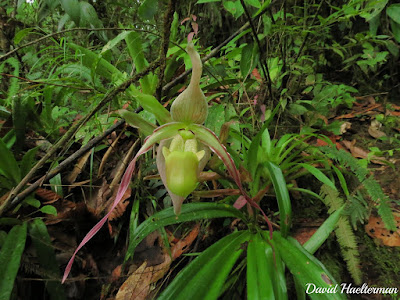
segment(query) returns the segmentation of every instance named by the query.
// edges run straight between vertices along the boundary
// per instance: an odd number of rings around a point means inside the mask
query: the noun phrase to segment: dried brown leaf
[[[368,224],[364,227],[368,235],[375,239],[377,239],[384,245],[392,247],[396,247],[400,246],[400,215],[395,213],[395,220],[397,224],[397,231],[390,231],[385,228],[384,223],[380,217],[370,216]]]
[[[171,252],[172,257],[174,260],[179,257],[184,253],[197,237],[199,233],[200,229],[200,225],[196,224],[189,234],[182,239],[180,240],[172,247]]]
[[[61,196],[54,192],[54,191],[43,188],[38,188],[35,192],[36,195],[46,201],[44,204],[49,204],[53,203],[58,200],[62,198]]]
[[[70,183],[70,184],[74,183],[79,174],[81,173],[92,151],[90,150],[83,156],[80,158],[74,167],[71,173],[68,174],[65,178],[66,182]]]
[[[363,150],[362,148],[355,146],[356,140],[350,141],[345,140],[341,142],[350,150],[350,151],[352,155],[356,158],[364,158],[362,159],[368,158],[369,151]],[[371,160],[372,162],[376,164],[385,164],[385,159],[381,157],[373,156],[372,155]]]
[[[146,268],[147,262],[144,262],[133,274],[129,276],[127,280],[123,283],[118,292],[115,299],[118,300],[145,300],[149,292],[152,277],[152,273]]]
[[[376,120],[373,120],[371,123],[371,124],[368,129],[368,133],[373,137],[376,138],[378,138],[382,137],[387,135],[383,132],[379,130],[382,126],[382,124]]]
[[[111,154],[114,150],[120,138],[124,132],[125,131],[121,131],[119,135],[116,138],[111,145],[107,150],[102,159],[99,167],[97,176],[100,177],[101,177],[102,173],[103,173],[104,167],[107,161]]]

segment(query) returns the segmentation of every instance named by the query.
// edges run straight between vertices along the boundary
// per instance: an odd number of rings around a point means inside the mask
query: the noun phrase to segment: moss
[[[400,281],[400,249],[397,247],[389,247],[377,245],[366,233],[362,233],[359,239],[363,242],[360,245],[362,271],[367,278],[369,283],[377,286],[392,287],[396,287]]]
[[[335,251],[331,251],[327,252],[323,252],[319,258],[320,260],[336,281],[338,284],[342,283],[344,278],[343,274],[348,272],[347,271],[346,267],[345,269],[345,264],[341,258],[341,257],[337,255],[340,251],[333,252]]]

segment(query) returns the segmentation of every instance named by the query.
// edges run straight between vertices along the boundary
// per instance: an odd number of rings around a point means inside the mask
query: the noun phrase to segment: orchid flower
[[[246,193],[242,185],[239,173],[230,155],[214,133],[202,125],[206,120],[208,108],[206,99],[199,85],[202,72],[202,62],[191,41],[186,48],[192,62],[192,77],[189,85],[174,101],[170,110],[172,121],[157,128],[145,139],[144,143],[128,166],[123,176],[115,199],[109,211],[86,235],[73,254],[65,270],[62,282],[66,280],[71,269],[76,254],[103,226],[111,213],[121,200],[127,189],[135,169],[136,162],[139,157],[151,149],[154,145],[158,144],[156,163],[162,181],[171,197],[176,215],[180,214],[182,204],[185,199],[197,186],[199,173],[203,170],[210,156],[209,150],[213,151],[224,163],[229,174],[234,180],[242,194],[237,201],[241,202],[245,201],[262,212],[270,228],[270,234],[272,234],[272,226],[264,212]]]

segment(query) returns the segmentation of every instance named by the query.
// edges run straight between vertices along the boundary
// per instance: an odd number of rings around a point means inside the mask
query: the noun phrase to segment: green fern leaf
[[[335,232],[341,251],[343,257],[346,262],[347,268],[349,272],[357,285],[362,283],[362,276],[360,268],[359,253],[356,238],[352,229],[349,222],[348,216],[341,216],[338,222]],[[331,214],[343,205],[344,200],[339,197],[339,192],[326,185],[321,186],[321,196],[324,202],[329,208],[328,212]]]
[[[339,151],[335,148],[325,146],[320,148],[320,150],[325,153],[328,157],[337,161],[342,165],[346,167],[349,167],[363,186],[368,194],[374,202],[378,203],[378,213],[382,219],[387,229],[395,231],[396,229],[396,225],[393,214],[390,208],[389,202],[389,198],[385,195],[381,187],[378,182],[374,179],[373,174],[367,177],[369,172],[368,169],[360,165],[359,161],[355,158],[349,153],[341,149]]]

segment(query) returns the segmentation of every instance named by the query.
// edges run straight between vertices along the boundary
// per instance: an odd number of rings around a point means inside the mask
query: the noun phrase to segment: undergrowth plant
[[[204,47],[201,53],[207,62],[203,65],[193,43],[178,41],[190,29],[189,37],[212,34],[213,30],[198,31],[201,20],[192,14],[179,27],[179,14],[175,13],[162,38],[155,31],[154,17],[164,2],[148,0],[128,6],[120,2],[109,20],[101,20],[95,7],[111,10],[105,3],[67,0],[35,2],[31,7],[22,0],[17,3],[17,18],[21,20],[22,10],[29,12],[29,20],[48,22],[65,32],[61,39],[48,26],[45,31],[31,25],[19,30],[12,39],[15,57],[7,53],[0,57],[1,88],[0,118],[11,119],[16,130],[0,138],[0,194],[2,201],[22,181],[35,161],[36,148],[25,152],[25,134],[30,129],[39,137],[56,144],[68,127],[86,118],[85,124],[77,127],[66,149],[74,142],[84,145],[114,123],[119,115],[146,137],[126,170],[110,210],[85,237],[68,263],[62,281],[66,280],[76,254],[102,227],[127,190],[140,156],[157,146],[155,161],[161,181],[153,185],[172,200],[173,208],[158,203],[163,196],[151,197],[155,213],[139,224],[139,200],[135,199],[129,231],[129,242],[123,266],[133,258],[137,246],[150,233],[170,225],[213,218],[237,219],[243,225],[220,239],[202,252],[177,275],[159,295],[159,299],[232,299],[238,280],[248,299],[289,299],[289,276],[293,277],[297,298],[304,299],[306,283],[312,283],[321,288],[332,288],[337,282],[314,254],[333,231],[355,284],[362,283],[358,246],[354,233],[359,223],[363,223],[369,214],[367,199],[371,198],[388,230],[395,228],[390,202],[367,168],[349,154],[330,146],[315,148],[308,141],[316,137],[329,141],[316,131],[320,130],[337,132],[341,122],[324,122],[332,110],[353,106],[356,93],[386,85],[386,81],[368,82],[370,76],[381,72],[393,80],[396,69],[393,62],[399,55],[399,6],[388,1],[369,0],[305,2],[301,5],[253,0],[231,1],[198,0],[194,10],[213,6],[220,21],[222,11],[229,13],[235,26],[245,20],[249,21],[217,49]],[[53,299],[65,299],[51,238],[39,213],[56,214],[53,206],[44,206],[31,195],[12,213],[29,206],[30,216],[0,219],[0,299],[11,299],[15,279],[24,254],[25,244],[31,241],[48,279],[47,290]],[[303,246],[290,236],[293,215],[290,191],[324,201],[329,215],[318,230]],[[199,196],[213,191],[216,185],[235,190],[236,197],[226,197],[216,203],[184,201],[197,190]],[[302,132],[289,133],[276,129],[272,135],[272,122],[287,117],[301,121]],[[307,174],[323,186],[319,191],[294,186],[293,182]],[[186,89],[175,79],[183,70],[182,64],[192,69],[191,81]],[[210,184],[198,182],[200,173],[208,169],[215,171],[221,178]],[[344,294],[310,294],[311,299],[344,299]],[[350,190],[346,178],[357,177],[360,188]],[[119,15],[126,15],[141,23],[124,25]],[[112,95],[107,114],[100,111],[109,95]],[[368,26],[368,30],[358,29],[360,20]],[[39,42],[30,43],[35,35],[43,36]],[[198,14],[215,26],[204,13]],[[277,212],[269,211],[276,203]],[[128,81],[138,75],[138,82]],[[116,28],[105,28],[107,22]],[[173,80],[173,85],[162,85]],[[40,45],[41,40],[51,41]],[[7,11],[14,9],[8,4]]]

